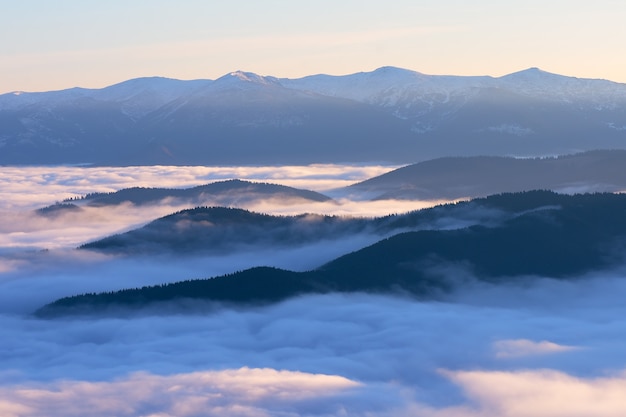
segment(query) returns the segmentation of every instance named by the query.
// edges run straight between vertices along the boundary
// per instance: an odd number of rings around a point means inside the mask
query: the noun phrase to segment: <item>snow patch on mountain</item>
[[[70,89],[56,91],[42,92],[15,92],[0,95],[0,110],[20,110],[30,106],[35,105],[49,109],[52,109],[74,101],[83,97],[87,96],[90,91],[98,91],[75,87]]]
[[[251,72],[243,72],[245,71],[238,71],[232,72],[226,77],[231,77],[237,79],[241,81],[269,85],[278,83],[277,79],[273,77],[264,77]]]
[[[582,109],[611,110],[626,104],[626,85],[605,80],[585,79],[563,76],[532,68],[497,78],[486,76],[455,76],[429,75],[393,67],[384,67],[371,72],[364,72],[342,76],[317,75],[296,79],[279,79],[282,85],[289,88],[304,90],[330,96],[350,99],[388,109],[398,118],[416,118],[430,113],[438,108],[445,108],[447,112],[454,112],[463,106],[484,89],[498,89],[508,91],[514,94],[555,102],[575,105]]]
[[[10,110],[17,111],[25,109],[30,106],[37,106],[37,111],[43,111],[52,112],[56,109],[63,106],[81,107],[79,100],[90,99],[97,103],[116,103],[123,114],[133,119],[137,119],[180,97],[188,94],[211,83],[211,80],[198,80],[184,81],[160,77],[143,77],[129,80],[100,89],[73,88],[59,91],[41,92],[16,92],[0,95],[0,110]]]
[[[471,95],[474,88],[484,86],[489,77],[432,76],[413,71],[392,67],[383,67],[371,72],[364,72],[343,76],[316,75],[297,79],[280,79],[281,84],[290,88],[310,91],[329,96],[349,99],[386,108],[393,108],[395,114],[399,117],[407,117],[415,108],[420,112],[425,112],[437,104],[446,104],[459,97],[465,98],[468,94]]]
[[[481,131],[486,131],[490,132],[501,133],[512,135],[519,137],[530,135],[535,133],[531,128],[523,127],[518,124],[502,124],[497,126],[491,126]]]
[[[221,91],[234,89],[243,91],[248,90],[271,86],[276,86],[281,87],[281,83],[277,78],[268,76],[261,76],[251,72],[235,71],[221,77],[214,81],[205,91]]]
[[[99,90],[91,96],[95,99],[103,101],[112,101],[120,104],[120,109],[122,113],[134,119],[137,119],[179,98],[187,95],[203,87],[211,84],[212,80],[196,80],[184,81],[161,77],[145,77],[130,80]]]
[[[57,145],[76,144],[75,153],[59,151],[54,157],[58,161],[69,162],[102,156],[102,160],[116,161],[117,153],[109,150],[128,142],[136,155],[143,149],[154,161],[160,158],[161,152],[145,145],[157,137],[165,143],[176,135],[167,132],[188,132],[180,142],[203,150],[207,147],[205,139],[221,147],[221,137],[238,137],[233,127],[285,129],[302,126],[320,131],[340,148],[353,140],[345,132],[368,121],[377,120],[368,131],[359,130],[360,143],[378,145],[380,137],[390,136],[399,149],[413,149],[405,152],[392,149],[387,157],[405,163],[404,155],[413,152],[419,157],[444,152],[447,147],[459,153],[490,152],[535,153],[531,148],[540,142],[552,152],[600,146],[610,148],[620,147],[622,132],[626,131],[626,84],[563,76],[532,68],[501,77],[430,75],[394,67],[383,67],[373,71],[341,76],[315,75],[297,79],[276,78],[243,71],[234,71],[214,80],[196,80],[184,81],[160,77],[136,78],[101,89],[74,88],[66,90],[36,93],[18,91],[0,95],[0,137],[5,161],[31,161],[24,155],[37,154],[37,161],[46,161],[51,148],[42,146],[47,142]],[[493,148],[479,140],[487,136],[490,140],[496,137],[529,137],[528,141],[510,142],[521,148],[513,151]],[[292,143],[310,140],[306,136],[310,131],[302,127]],[[289,133],[276,130],[267,134],[268,138]],[[419,134],[430,141],[414,141]],[[333,158],[333,150],[323,157]],[[205,135],[212,130],[220,134]]]
[[[590,107],[596,110],[614,109],[626,103],[626,85],[605,80],[593,79],[587,79],[565,76],[543,71],[538,68],[529,68],[529,69],[506,75],[497,79],[496,87],[508,89],[518,94],[536,97],[567,104],[574,103],[582,108]]]
[[[282,85],[289,88],[314,92],[323,95],[350,99],[371,104],[380,100],[376,96],[389,96],[388,92],[392,89],[414,84],[419,81],[423,75],[417,72],[391,67],[384,67],[371,72],[362,72],[345,76],[315,75],[297,79],[279,79]]]

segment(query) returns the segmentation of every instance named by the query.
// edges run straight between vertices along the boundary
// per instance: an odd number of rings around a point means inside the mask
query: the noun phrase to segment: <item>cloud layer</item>
[[[338,376],[310,374],[269,369],[257,369],[241,368],[235,370],[209,371],[163,376],[142,372],[109,382],[69,381],[58,381],[54,383],[26,389],[22,387],[4,389],[0,388],[0,413],[6,417],[51,416],[152,416],[194,416],[223,415],[247,417],[277,415],[320,415],[316,410],[330,416],[342,410],[342,404],[332,397],[360,384]],[[327,404],[311,403],[311,399],[326,400]]]
[[[185,188],[220,180],[236,178],[274,183],[329,193],[337,200],[324,203],[293,204],[289,202],[268,200],[243,204],[239,207],[254,211],[282,215],[295,215],[305,213],[360,216],[374,216],[405,212],[435,205],[435,201],[375,201],[371,202],[353,201],[340,195],[332,190],[388,171],[394,167],[373,166],[313,165],[286,167],[188,167],[154,166],[124,168],[96,167],[4,167],[0,185],[0,247],[18,247],[42,249],[72,248],[91,240],[139,227],[152,220],[189,207],[172,201],[164,201],[156,205],[136,207],[130,204],[111,207],[85,207],[79,212],[73,211],[49,217],[37,215],[33,210],[67,199],[95,192],[109,192],[132,187],[171,187]]]
[[[562,281],[536,277],[518,285],[480,284],[452,269],[441,273],[465,282],[463,290],[433,302],[362,294],[310,296],[256,309],[218,309],[206,304],[177,304],[131,314],[119,312],[108,317],[38,320],[28,313],[57,297],[88,291],[103,291],[220,274],[265,263],[292,269],[312,268],[344,251],[354,250],[368,243],[367,237],[279,251],[272,248],[220,257],[120,259],[62,249],[44,251],[22,248],[20,241],[62,247],[80,236],[103,232],[95,226],[84,233],[69,218],[59,224],[43,219],[41,224],[20,223],[21,211],[50,203],[60,197],[137,185],[191,185],[207,182],[206,172],[191,174],[183,168],[146,167],[149,181],[141,182],[141,170],[96,168],[84,179],[87,168],[10,168],[1,188],[3,210],[13,216],[0,221],[3,232],[0,253],[0,415],[13,417],[102,416],[319,416],[520,417],[623,416],[626,412],[626,364],[623,353],[626,349],[625,270],[597,272],[574,280]],[[327,166],[313,174],[301,167],[302,181],[334,181],[355,167],[333,173]],[[105,220],[125,228],[134,217],[122,208]],[[387,202],[375,208],[388,213],[405,210]],[[285,170],[285,177],[297,174]]]
[[[501,340],[494,343],[494,348],[496,357],[501,358],[510,358],[534,355],[541,355],[562,352],[577,349],[575,346],[566,346],[547,341],[543,341],[537,342],[525,339],[517,339],[515,340]]]
[[[304,166],[260,167],[249,166],[245,167],[159,166],[123,167],[89,167],[67,166],[45,167],[2,167],[3,174],[0,180],[0,209],[21,208],[35,208],[68,198],[75,197],[94,192],[110,192],[132,187],[166,187],[180,188],[196,186],[219,180],[235,179],[270,182],[300,188],[310,189],[322,192],[347,185],[388,172],[395,167],[389,166],[350,166],[321,164]]]
[[[306,297],[263,308],[180,314],[180,310],[157,310],[129,317],[43,321],[12,315],[0,315],[4,339],[0,357],[0,410],[6,415],[57,417],[77,415],[130,415],[189,416],[226,414],[246,416],[318,416],[341,415],[369,416],[492,417],[619,416],[625,409],[626,374],[623,358],[625,324],[619,319],[625,311],[617,297],[626,294],[626,285],[614,279],[588,278],[590,292],[576,296],[564,284],[539,282],[531,287],[509,287],[506,295],[513,300],[518,293],[530,300],[557,287],[569,300],[547,307],[541,303],[527,302],[525,308],[499,306],[497,302],[474,305],[473,301],[419,303],[413,300],[362,295],[334,295]],[[501,356],[495,346],[532,346],[522,354]],[[571,314],[573,306],[586,297],[585,313]],[[543,346],[576,346],[582,349],[547,349]],[[612,291],[616,297],[602,297]]]

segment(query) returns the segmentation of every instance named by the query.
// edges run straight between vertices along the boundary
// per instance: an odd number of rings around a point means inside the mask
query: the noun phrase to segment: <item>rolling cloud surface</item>
[[[86,231],[67,229],[70,219],[19,225],[19,215],[32,220],[28,211],[67,196],[139,185],[162,187],[160,167],[146,167],[155,182],[131,183],[142,176],[132,170],[102,168],[105,178],[92,175],[86,180],[61,173],[87,169],[67,166],[51,177],[30,177],[36,168],[25,168],[19,181],[19,168],[10,168],[14,180],[0,183],[4,212],[15,216],[1,220],[0,279],[0,415],[11,417],[104,416],[319,416],[520,417],[623,416],[626,412],[625,305],[626,269],[597,272],[567,282],[540,277],[515,286],[479,283],[455,270],[441,271],[464,283],[464,289],[436,301],[420,302],[413,299],[362,294],[334,294],[303,297],[259,308],[221,309],[202,304],[161,306],[152,310],[87,318],[39,320],[28,313],[57,297],[88,291],[103,291],[220,274],[264,263],[299,270],[311,268],[339,254],[368,244],[371,236],[280,251],[272,248],[220,257],[122,259],[67,249],[75,242],[109,229],[94,227]],[[188,186],[209,181],[189,172],[170,178],[172,185]],[[322,191],[346,180],[331,171],[314,190]],[[123,207],[114,228],[130,227],[139,216],[125,218]],[[381,204],[377,211],[404,212],[402,207]],[[112,211],[109,218],[92,224],[107,224],[117,218]],[[17,184],[34,191],[25,197]]]

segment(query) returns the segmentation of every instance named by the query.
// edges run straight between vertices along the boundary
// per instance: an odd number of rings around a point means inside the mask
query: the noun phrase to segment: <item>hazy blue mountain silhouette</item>
[[[593,271],[604,270],[623,263],[626,240],[626,194],[600,194],[560,195],[545,190],[497,195],[445,207],[448,215],[455,210],[498,210],[516,214],[492,225],[477,225],[453,230],[422,230],[397,234],[368,247],[343,256],[312,271],[301,273],[262,267],[205,280],[197,280],[102,294],[90,294],[63,298],[40,309],[36,314],[49,317],[66,314],[95,312],[118,307],[142,307],[157,302],[191,299],[247,305],[279,301],[287,298],[310,293],[347,292],[399,293],[427,299],[462,288],[467,277],[495,283],[506,283],[529,279],[535,276],[569,279]]]
[[[155,77],[131,80],[99,90],[75,89],[41,93],[12,93],[0,95],[0,164],[34,164],[85,163],[115,165],[186,164],[296,164],[323,162],[377,162],[410,163],[443,156],[566,154],[581,150],[625,148],[626,114],[626,85],[603,80],[582,79],[552,74],[533,68],[498,78],[482,77],[433,76],[397,68],[385,67],[371,72],[335,77],[319,75],[293,80],[265,77],[239,71],[214,80],[179,81]]]
[[[200,204],[207,201],[216,201],[226,205],[242,201],[246,202],[270,198],[317,202],[330,201],[330,197],[316,192],[275,184],[245,181],[236,179],[232,179],[184,189],[150,188],[135,187],[110,193],[90,193],[78,202],[93,206],[99,206],[116,205],[124,203],[131,203],[137,205],[152,204],[167,198],[177,199],[191,203]]]
[[[37,210],[41,214],[49,214],[75,210],[83,206],[98,207],[114,206],[127,203],[138,206],[156,204],[166,200],[171,203],[184,204],[190,206],[212,205],[233,206],[265,200],[279,201],[285,205],[298,203],[331,201],[330,197],[317,192],[275,184],[238,180],[219,181],[204,185],[183,189],[134,187],[108,193],[90,193],[81,198],[74,198]]]
[[[446,157],[413,164],[347,187],[345,191],[355,196],[359,195],[373,199],[406,199],[429,200],[469,198],[480,197],[505,192],[515,192],[539,189],[571,192],[612,192],[626,190],[626,150],[598,150],[564,156],[536,158],[520,158],[489,156],[463,157]]]

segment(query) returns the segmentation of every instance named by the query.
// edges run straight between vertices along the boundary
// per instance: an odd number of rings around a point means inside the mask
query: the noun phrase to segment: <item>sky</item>
[[[626,82],[626,62],[622,42],[626,37],[626,3],[618,0],[528,0],[522,1],[476,0],[470,2],[458,0],[343,0],[339,1],[245,0],[230,2],[211,0],[168,1],[164,0],[103,1],[91,0],[28,0],[22,1],[0,0],[0,93],[15,91],[45,91],[75,87],[99,88],[136,77],[159,76],[181,79],[214,79],[234,70],[243,70],[265,75],[292,78],[321,73],[339,75],[372,70],[382,66],[397,66],[428,74],[483,75],[499,76],[531,67],[565,75]]]

